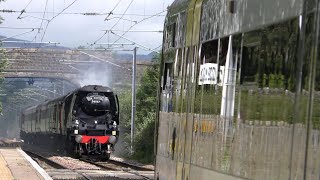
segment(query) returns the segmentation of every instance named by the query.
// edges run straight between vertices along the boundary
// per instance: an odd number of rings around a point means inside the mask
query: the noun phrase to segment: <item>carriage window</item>
[[[161,81],[162,86],[161,91],[162,89],[161,98],[161,111],[166,112],[171,112],[172,110],[172,95],[173,77],[173,70],[174,62],[173,53],[169,53],[166,58],[169,59],[164,65],[164,69],[162,75],[162,83]]]
[[[171,26],[172,37],[171,42],[171,47],[175,47],[176,45],[176,23],[173,23]]]
[[[173,107],[173,112],[179,112],[180,101],[181,89],[181,74],[182,66],[181,68],[182,60],[182,53],[183,53],[181,49],[177,49],[174,63],[173,72],[173,87],[172,91]]]
[[[213,113],[213,106],[216,106],[214,95],[218,77],[218,48],[219,40],[215,40],[206,43],[202,45],[201,49],[201,53],[197,69],[197,78],[196,93],[194,111],[196,113],[204,114],[208,114]]]
[[[166,38],[165,37],[166,41],[165,44],[166,49],[172,48],[176,46],[176,23],[173,23],[166,26],[165,34]]]
[[[244,34],[243,55],[243,59],[241,69],[241,79],[240,79],[242,91],[241,98],[242,105],[241,110],[240,119],[254,121],[254,120],[271,121],[281,121],[292,122],[292,114],[295,88],[296,88],[296,53],[297,44],[293,39],[297,38],[298,23],[295,19],[282,24],[270,26],[262,29]],[[281,31],[283,26],[291,27],[289,33],[282,33]]]
[[[227,105],[223,104],[222,95],[223,89],[225,85],[231,88],[231,84],[235,86],[238,58],[239,60],[239,53],[241,36],[239,34],[238,36],[234,36],[231,42],[231,56],[230,61],[226,61],[227,57],[229,42],[229,37],[221,39],[208,42],[204,44],[201,51],[201,55],[200,64],[198,67],[198,85],[196,89],[195,111],[204,114],[218,115],[222,113],[221,109]],[[228,75],[228,79],[223,82],[225,73]],[[237,99],[233,96],[234,101]],[[231,113],[233,117],[234,112],[231,112]],[[229,63],[227,67],[225,63]],[[231,93],[228,97],[230,98]]]

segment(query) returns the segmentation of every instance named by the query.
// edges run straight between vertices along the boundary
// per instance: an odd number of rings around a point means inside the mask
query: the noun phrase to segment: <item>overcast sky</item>
[[[26,7],[26,13],[22,14],[23,19],[17,19],[20,13],[0,13],[4,20],[0,27],[35,27],[39,28],[42,22],[41,18],[50,19],[56,15],[69,5],[75,1],[76,2],[63,12],[66,13],[83,13],[87,12],[104,13],[109,13],[116,5],[120,1],[120,2],[113,12],[115,14],[110,16],[108,21],[103,21],[108,15],[98,16],[88,16],[72,14],[61,14],[52,20],[49,24],[44,37],[43,41],[59,42],[64,46],[71,47],[86,46],[93,43],[105,33],[101,30],[109,29],[117,23],[113,30],[126,30],[136,23],[127,20],[139,21],[147,17],[164,11],[174,0],[76,0],[32,0],[28,7],[27,5],[31,0],[7,0],[0,3],[0,9],[6,9],[20,11]],[[125,35],[126,38],[133,40],[141,44],[151,48],[155,48],[162,44],[162,33],[136,32],[130,32]],[[157,16],[144,21],[134,26],[131,30],[163,30],[164,16]],[[24,30],[0,29],[0,35],[7,36],[12,36],[26,32],[31,30]],[[111,34],[106,34],[99,42],[101,43],[114,42],[118,37]],[[33,32],[16,37],[17,38],[32,41],[37,33],[37,29]],[[42,31],[37,36],[36,41],[41,41],[44,30],[47,24],[47,20],[43,20]],[[126,13],[122,18],[129,19],[117,21],[129,6],[129,7]],[[43,12],[45,9],[46,1],[48,1],[45,16]],[[145,16],[136,16],[131,14],[147,15]],[[117,31],[116,33],[121,35],[123,32]],[[118,42],[127,42],[125,39]],[[141,50],[140,53],[147,53]],[[30,13],[32,12],[40,12],[38,13]],[[166,15],[165,11],[162,15]],[[130,6],[128,5],[133,1]]]

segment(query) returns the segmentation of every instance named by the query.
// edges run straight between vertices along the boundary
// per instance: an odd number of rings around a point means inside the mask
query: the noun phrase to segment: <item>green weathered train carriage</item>
[[[159,91],[159,102],[156,137],[156,177],[160,179],[182,179],[186,180],[197,179],[311,179],[320,179],[320,63],[318,50],[320,10],[318,1],[312,0],[175,0],[168,10],[165,22],[161,76]]]

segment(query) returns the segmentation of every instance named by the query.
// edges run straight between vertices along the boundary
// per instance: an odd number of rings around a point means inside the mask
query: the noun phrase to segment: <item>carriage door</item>
[[[197,83],[195,76],[199,57],[200,31],[200,24],[201,14],[202,0],[192,0],[189,4],[188,8],[187,23],[186,44],[187,48],[185,57],[184,61],[186,70],[185,77],[184,88],[185,94],[182,95],[186,97],[183,101],[183,111],[186,113],[182,113],[181,118],[183,124],[181,129],[180,127],[180,131],[183,131],[184,135],[183,146],[183,158],[182,177],[179,177],[179,171],[177,174],[177,179],[190,180],[190,171],[192,142],[193,118],[195,90],[195,86]],[[183,136],[179,137],[183,138]]]
[[[177,137],[176,146],[177,165],[176,166],[176,179],[189,179],[190,162],[191,150],[192,131],[193,123],[193,117],[191,109],[191,105],[194,100],[193,96],[194,88],[192,84],[195,83],[194,78],[195,64],[193,58],[193,52],[195,47],[191,48],[186,48],[182,50],[182,54],[181,69],[180,69],[178,82],[179,86],[177,96],[179,96],[176,104],[176,108],[173,109],[176,111],[178,116],[174,116],[174,119],[176,119],[177,129],[172,128],[171,131],[174,131]],[[178,98],[174,97],[173,99],[174,101]]]
[[[183,147],[183,172],[181,178],[186,180],[189,179],[190,166],[191,162],[192,146],[192,140],[194,121],[194,112],[195,90],[195,86],[197,83],[196,77],[198,60],[198,56],[199,46],[194,46],[187,49],[185,61],[186,65],[185,66],[186,71],[184,79],[185,81],[183,87],[184,91],[183,95],[182,112],[181,117],[182,123],[180,127],[180,133],[184,134],[179,138],[184,138],[182,140],[183,144],[181,144]]]

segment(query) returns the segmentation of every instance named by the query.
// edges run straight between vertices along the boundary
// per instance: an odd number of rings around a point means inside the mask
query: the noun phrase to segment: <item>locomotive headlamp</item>
[[[110,144],[115,144],[117,140],[116,136],[110,136],[108,141],[109,141]]]
[[[96,119],[95,121],[94,121],[96,125],[98,123]]]
[[[81,143],[82,141],[82,136],[81,135],[77,135],[76,137],[75,135],[75,140],[77,143]]]

